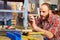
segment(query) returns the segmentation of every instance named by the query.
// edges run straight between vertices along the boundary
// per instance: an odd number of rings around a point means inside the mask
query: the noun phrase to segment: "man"
[[[32,15],[28,15],[29,16],[29,24],[34,30],[38,32],[44,32],[44,34],[43,35],[48,38],[48,40],[60,40],[60,32],[59,32],[60,31],[60,17],[53,14],[52,13],[50,9],[50,5],[48,3],[44,3],[40,6],[40,18],[39,19],[37,19],[39,22],[37,23],[37,21],[35,21],[34,17]],[[36,25],[39,24],[41,25],[41,28]],[[37,24],[36,23],[37,23]]]

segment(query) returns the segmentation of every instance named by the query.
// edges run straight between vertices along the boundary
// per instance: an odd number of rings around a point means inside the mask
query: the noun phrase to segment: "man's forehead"
[[[47,9],[48,11],[48,7],[46,5],[42,5],[41,7],[40,5],[40,10],[46,11]]]

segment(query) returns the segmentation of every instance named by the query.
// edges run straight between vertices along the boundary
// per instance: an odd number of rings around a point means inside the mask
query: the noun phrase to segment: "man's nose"
[[[41,11],[40,15],[44,15]]]

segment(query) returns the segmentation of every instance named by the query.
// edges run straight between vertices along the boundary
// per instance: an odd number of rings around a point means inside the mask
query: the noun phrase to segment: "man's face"
[[[46,19],[47,15],[49,14],[49,10],[47,6],[46,5],[42,5],[41,7],[40,5],[40,15],[43,20]]]

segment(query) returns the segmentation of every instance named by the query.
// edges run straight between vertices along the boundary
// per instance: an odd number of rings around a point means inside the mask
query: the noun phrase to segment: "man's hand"
[[[28,22],[29,26],[31,26],[32,28],[33,24],[35,24],[35,20],[34,16],[29,14],[28,17]]]
[[[29,14],[28,16],[28,20],[32,22],[36,21],[35,20],[35,18],[33,17],[34,16]]]

